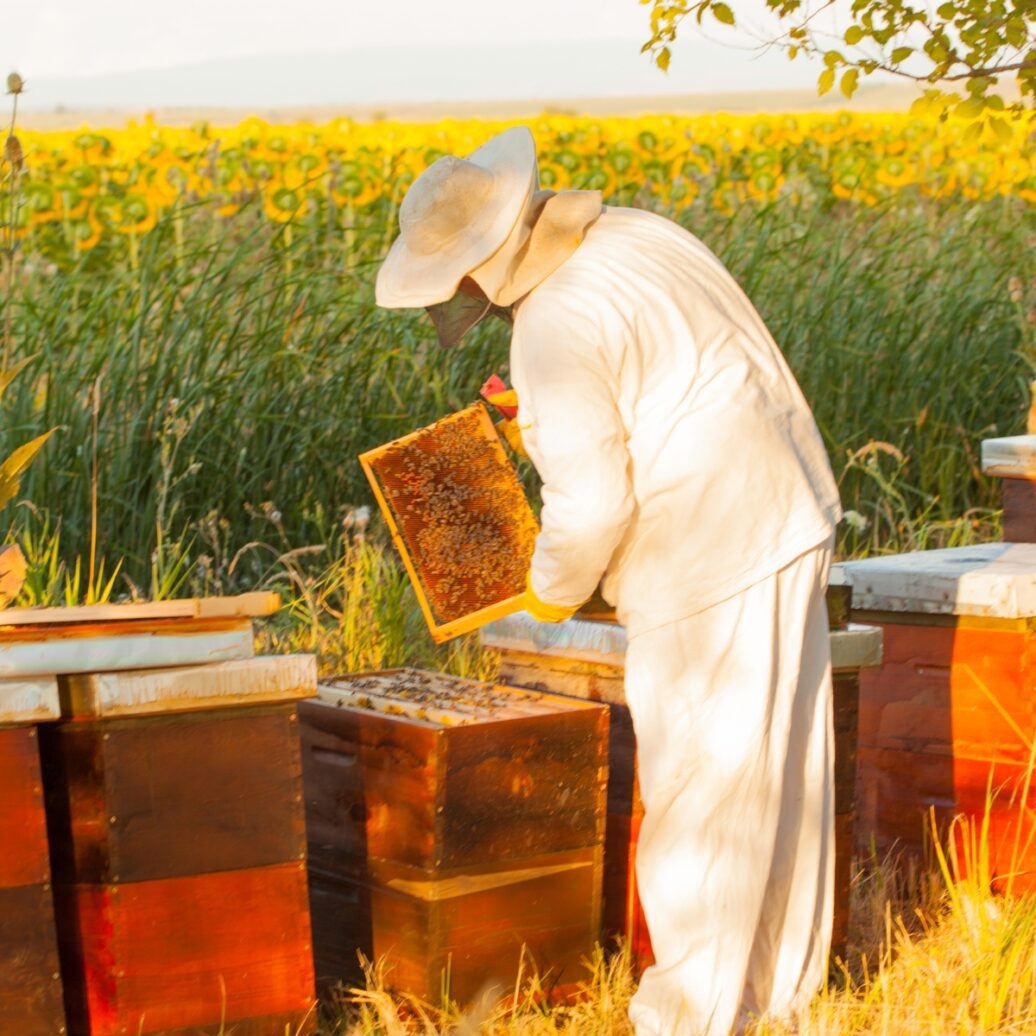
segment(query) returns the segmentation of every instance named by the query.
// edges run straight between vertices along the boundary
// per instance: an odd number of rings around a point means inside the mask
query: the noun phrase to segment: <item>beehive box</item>
[[[635,855],[644,810],[637,790],[635,737],[623,687],[626,634],[613,620],[578,618],[559,626],[541,624],[524,615],[515,615],[493,623],[481,632],[484,644],[501,652],[500,680],[506,684],[606,702],[611,709],[610,769],[604,886],[604,939],[626,938],[640,969],[654,961],[636,886]],[[855,750],[859,671],[863,666],[876,664],[881,652],[879,631],[849,627],[849,587],[831,587],[828,596],[834,680],[836,757],[835,762],[836,904],[831,953],[844,955],[847,937],[850,872],[853,849]]]
[[[884,629],[885,655],[881,669],[864,674],[861,687],[858,789],[860,843],[873,838],[880,849],[896,846],[921,855],[930,836],[930,810],[942,829],[959,813],[978,821],[985,813],[987,789],[995,794],[989,817],[990,866],[1000,886],[1010,882],[1016,891],[1036,888],[1036,794],[1029,772],[1032,740],[1036,735],[1036,545],[1021,542],[919,552],[843,564],[836,571],[853,586],[854,616]]]
[[[982,469],[984,474],[992,478],[1002,479],[1003,537],[1006,542],[1036,542],[1036,434],[983,440],[982,445]]]
[[[433,638],[439,643],[521,608],[538,525],[486,408],[479,403],[417,432],[362,455],[360,459],[410,577]]]
[[[315,692],[315,658],[286,656],[145,671],[74,674],[58,678],[65,718],[42,729],[40,743],[66,1009],[70,1036],[233,1032],[242,1036],[307,1031],[314,1021],[311,942],[305,869],[305,835],[295,700]]]
[[[320,986],[360,979],[357,952],[388,961],[388,981],[397,988],[437,1002],[443,990],[466,1001],[491,981],[512,989],[521,965],[538,967],[549,983],[563,986],[583,978],[583,965],[599,933],[607,757],[607,711],[601,706],[410,670],[395,670],[322,683],[318,700],[300,705],[316,969]]]
[[[64,1016],[53,906],[36,723],[58,717],[57,685],[52,677],[18,681],[0,680],[0,882],[0,1032],[26,1036],[52,1036],[65,1031]]]

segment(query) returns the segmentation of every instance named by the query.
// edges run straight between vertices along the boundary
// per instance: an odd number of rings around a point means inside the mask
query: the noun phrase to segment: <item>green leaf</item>
[[[893,65],[899,65],[909,57],[914,51],[914,47],[902,46],[894,49],[891,56],[891,61]]]
[[[717,2],[711,5],[711,10],[715,18],[720,22],[724,24],[733,26],[735,23],[735,17],[731,9],[724,2]]]
[[[983,126],[982,122],[977,121],[968,126],[963,135],[963,143],[968,144],[977,143],[981,137],[983,132]]]
[[[12,382],[25,367],[36,359],[38,355],[37,353],[22,360],[12,367],[7,370],[0,371],[0,396],[4,395],[3,394]]]
[[[833,68],[826,68],[820,75],[818,79],[818,94],[823,95],[829,92],[834,84],[835,74]]]
[[[949,20],[953,18],[956,13],[956,6],[952,3],[948,2],[940,5],[937,9],[939,16],[945,20]]]
[[[667,72],[670,64],[671,54],[669,47],[663,47],[656,56],[656,64],[663,72]]]
[[[844,41],[850,45],[854,45],[860,42],[864,36],[863,29],[858,25],[851,25],[846,31],[844,35]]]
[[[841,81],[840,88],[845,97],[851,98],[857,89],[859,74],[859,70],[855,68],[849,68],[843,75]]]
[[[20,485],[20,477],[43,445],[57,429],[52,429],[15,449],[0,465],[0,508],[6,505],[18,492]]]
[[[970,98],[957,105],[954,112],[958,117],[971,120],[979,118],[983,113],[985,109],[985,99],[980,96]]]
[[[1013,140],[1013,135],[1009,124],[1004,118],[998,117],[993,117],[989,119],[989,125],[999,140],[1005,143],[1009,143]]]

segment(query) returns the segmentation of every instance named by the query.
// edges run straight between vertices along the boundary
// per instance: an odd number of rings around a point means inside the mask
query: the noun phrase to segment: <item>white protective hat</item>
[[[500,133],[465,159],[446,155],[431,165],[412,184],[401,205],[399,215],[400,231],[377,275],[376,304],[386,308],[420,308],[452,299],[463,278],[490,258],[501,247],[524,212],[539,181],[534,140],[529,129],[521,125]]]

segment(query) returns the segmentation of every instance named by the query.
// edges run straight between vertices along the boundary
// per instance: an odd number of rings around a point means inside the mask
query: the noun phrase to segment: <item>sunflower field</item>
[[[39,566],[74,571],[74,558],[104,556],[134,585],[156,594],[192,574],[200,593],[259,585],[278,558],[341,538],[342,522],[370,501],[356,455],[471,402],[489,373],[507,375],[508,332],[498,321],[481,325],[459,349],[443,353],[422,313],[378,310],[373,301],[373,277],[396,232],[399,203],[416,176],[443,153],[466,154],[508,124],[497,122],[270,124],[250,118],[237,126],[174,128],[147,120],[116,129],[18,133],[20,147],[0,165],[0,237],[16,244],[3,268],[0,331],[6,361],[33,358],[6,395],[0,452],[52,427],[58,428],[22,482],[28,505],[6,516],[36,538]],[[814,408],[850,516],[839,541],[843,553],[958,543],[996,534],[998,495],[977,464],[981,438],[1024,431],[1036,356],[1036,149],[1023,122],[998,133],[980,125],[897,114],[604,118],[546,115],[532,121],[544,187],[601,189],[610,203],[650,208],[682,223],[717,252],[760,309]]]
[[[185,204],[204,203],[216,219],[229,220],[250,204],[259,204],[270,221],[348,224],[359,210],[396,206],[415,177],[441,154],[466,154],[506,125],[482,122],[446,122],[422,125],[359,124],[343,119],[323,125],[273,125],[250,118],[234,128],[216,129],[206,124],[178,130],[147,121],[114,131],[86,130],[23,135],[27,166],[17,211],[1,215],[46,254],[89,250],[108,238],[120,236],[133,240],[153,229],[164,215]],[[1023,121],[1002,136],[963,123],[898,115],[839,115],[653,117],[634,119],[542,118],[531,127],[540,143],[540,171],[543,187],[600,189],[613,204],[654,206],[678,214],[698,202],[728,214],[744,204],[765,205],[783,197],[820,203],[836,200],[872,206],[903,191],[924,199],[958,197],[974,200],[1004,195],[1036,203],[1036,156]]]

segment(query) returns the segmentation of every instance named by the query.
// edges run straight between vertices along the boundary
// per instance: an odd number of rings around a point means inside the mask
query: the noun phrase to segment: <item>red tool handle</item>
[[[490,397],[508,390],[505,382],[495,372],[484,384],[480,391],[481,397],[489,403]],[[512,420],[516,418],[518,413],[518,407],[490,404],[505,418]]]

